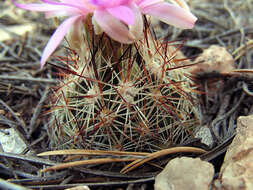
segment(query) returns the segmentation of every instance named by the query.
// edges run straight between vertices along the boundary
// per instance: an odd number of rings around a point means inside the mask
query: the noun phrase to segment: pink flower
[[[141,38],[143,27],[142,14],[146,14],[157,17],[157,18],[166,23],[174,25],[183,28],[192,28],[196,20],[197,20],[195,16],[191,14],[183,0],[173,0],[178,4],[183,5],[186,10],[176,5],[167,3],[162,0],[41,0],[43,3],[19,4],[13,1],[14,5],[20,8],[33,11],[45,12],[46,17],[59,16],[67,16],[68,18],[57,28],[44,49],[41,59],[41,66],[44,66],[48,58],[60,43],[71,27],[79,27],[88,14],[93,14],[93,19],[107,35],[113,39],[122,43],[131,43]]]
[[[140,39],[143,28],[142,14],[137,6],[133,0],[88,0],[90,5],[94,6],[93,13],[93,18],[95,21],[105,33],[113,39],[119,42],[129,44],[136,40]]]
[[[147,14],[148,15],[153,16],[166,23],[181,28],[185,29],[189,29],[193,28],[195,23],[197,19],[191,12],[190,14],[189,8],[185,2],[184,0],[171,0],[177,5],[170,4],[166,2],[163,1],[165,0],[136,0],[136,3],[140,9],[143,14]]]

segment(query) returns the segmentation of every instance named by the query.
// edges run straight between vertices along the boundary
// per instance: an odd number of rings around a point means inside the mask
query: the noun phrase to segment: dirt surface
[[[116,189],[153,189],[154,173],[152,173],[152,166],[143,169],[133,175],[126,175],[110,172],[110,168],[104,166],[109,172],[103,172],[98,169],[85,169],[81,167],[77,169],[68,169],[57,172],[42,174],[38,172],[45,166],[51,166],[57,161],[62,161],[57,157],[53,157],[49,160],[36,157],[36,154],[48,150],[48,137],[46,125],[48,118],[47,111],[51,88],[57,84],[57,71],[53,65],[58,64],[56,55],[64,55],[64,48],[59,47],[46,66],[40,69],[40,57],[44,47],[55,28],[52,20],[45,20],[44,15],[15,8],[9,0],[5,0],[0,2],[0,133],[4,133],[6,128],[13,128],[27,146],[20,155],[11,154],[3,151],[3,147],[0,146],[0,177],[29,188],[60,189],[86,184],[92,189],[105,189],[112,186]],[[248,115],[253,113],[253,102],[252,98],[253,92],[253,56],[253,0],[190,0],[189,4],[193,13],[198,17],[198,21],[193,30],[182,30],[160,23],[155,26],[156,35],[161,38],[166,36],[170,41],[177,40],[185,41],[181,50],[191,61],[205,49],[213,45],[225,47],[235,60],[234,67],[239,70],[235,73],[223,71],[203,71],[191,77],[199,86],[198,90],[202,92],[198,97],[199,109],[202,125],[206,125],[212,128],[216,137],[215,145],[208,154],[202,155],[202,159],[210,161],[215,164],[217,174],[219,170],[220,162],[222,156],[234,135],[234,130],[237,117],[241,115]],[[209,96],[207,84],[213,83],[216,89],[219,85],[223,86],[216,93]],[[192,141],[191,146],[199,142]],[[147,169],[148,173],[143,174]],[[32,1],[26,0],[27,3]]]

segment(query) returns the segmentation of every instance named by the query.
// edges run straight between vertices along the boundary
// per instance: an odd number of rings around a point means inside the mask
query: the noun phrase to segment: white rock
[[[213,164],[207,163],[209,162],[202,161],[198,158],[180,157],[182,158],[176,158],[172,160],[167,164],[165,168],[160,174],[156,176],[155,181],[155,190],[208,190],[210,184],[211,184],[213,177],[214,173],[214,169],[212,165]]]
[[[4,152],[8,152],[18,154],[22,153],[27,146],[26,145],[22,139],[19,136],[16,131],[12,128],[7,128],[9,129],[4,129],[5,132],[9,134],[5,134],[1,132],[0,133],[0,142],[3,148]]]
[[[213,147],[214,142],[210,129],[206,126],[202,126],[199,128],[198,129],[195,135],[194,136],[195,138],[199,138],[201,139],[201,143],[202,143],[208,146],[209,147]]]

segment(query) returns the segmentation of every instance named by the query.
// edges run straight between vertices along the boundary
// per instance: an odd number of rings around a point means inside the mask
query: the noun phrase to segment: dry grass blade
[[[142,159],[138,159],[129,164],[122,169],[121,172],[122,173],[124,174],[134,169],[147,162],[156,158],[164,156],[170,154],[186,152],[196,153],[203,154],[201,153],[206,153],[206,151],[202,149],[193,147],[175,147],[167,149],[166,149],[149,154],[147,158]]]
[[[235,51],[231,54],[235,56],[236,54],[235,60],[237,60],[246,54],[249,50],[253,48],[253,40],[249,40],[247,43],[242,45],[235,50]]]
[[[115,151],[108,151],[96,150],[92,150],[74,149],[70,149],[68,150],[63,150],[49,151],[38,154],[37,156],[43,156],[60,155],[115,155],[120,156],[124,155],[129,156],[146,156],[150,154],[151,153],[141,152],[133,152]]]
[[[248,74],[246,73],[251,74],[253,73],[253,69],[235,69],[231,72],[233,72],[241,73]]]
[[[137,158],[128,158],[124,159],[116,158],[101,158],[99,159],[85,160],[70,162],[68,163],[58,164],[54,166],[46,168],[41,170],[41,172],[45,172],[50,171],[63,169],[72,167],[85,165],[96,164],[101,164],[117,162],[123,162],[132,161],[136,159]]]

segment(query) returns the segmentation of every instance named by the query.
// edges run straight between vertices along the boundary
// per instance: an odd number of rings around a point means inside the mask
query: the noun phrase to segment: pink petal
[[[11,0],[13,4],[17,7],[27,10],[36,11],[42,12],[53,11],[57,11],[62,9],[63,7],[58,5],[58,6],[51,4],[44,4],[38,3],[22,4],[17,3],[13,0]]]
[[[106,8],[113,7],[123,5],[127,5],[133,0],[89,0],[90,3],[94,5],[103,8],[101,7]]]
[[[87,3],[86,3],[82,0],[61,0],[61,2],[57,1],[47,0],[41,0],[42,2],[55,5],[63,5],[69,7],[75,8],[86,11],[90,10],[87,8],[89,8]]]
[[[190,9],[186,2],[183,0],[172,0],[173,3],[178,5],[188,11],[190,11]]]
[[[141,39],[143,35],[143,19],[142,14],[136,4],[132,4],[131,7],[131,8],[133,11],[135,19],[133,20],[135,20],[134,25],[130,25],[129,28],[130,34],[137,40]]]
[[[131,0],[113,0],[116,1],[120,4],[118,5],[125,5],[130,3],[131,2],[133,1]]]
[[[136,4],[142,9],[153,4],[160,3],[164,2],[164,0],[137,0]]]
[[[83,16],[77,15],[79,16],[74,16],[67,19],[60,25],[51,37],[44,50],[41,59],[41,67],[43,67],[45,65],[46,61],[56,48],[60,43],[73,23],[74,23]]]
[[[57,6],[49,4],[38,4],[34,3],[28,4],[19,4],[13,1],[13,4],[18,7],[26,10],[37,11],[42,12],[53,11],[57,11],[62,9],[62,7],[61,6]]]
[[[122,21],[129,25],[133,25],[134,23],[134,14],[133,12],[129,7],[125,6],[116,6],[118,7],[108,8],[106,9],[110,14]]]
[[[119,42],[128,44],[133,42],[134,40],[129,34],[129,30],[127,26],[121,22],[116,18],[106,11],[100,10],[96,11],[95,11],[93,16],[95,20],[97,23],[105,33],[113,39]]]
[[[180,28],[187,29],[193,28],[194,25],[197,19],[193,14],[178,6],[167,3],[161,3],[157,4],[154,4],[143,8],[142,11],[145,15],[146,14],[157,17],[160,20],[168,24],[170,24]]]
[[[49,3],[44,3],[38,4],[40,3],[22,4],[16,3],[16,2],[12,0],[13,4],[18,7],[23,9],[28,10],[42,12],[47,12],[51,15],[58,16],[65,16],[79,14],[87,14],[88,10],[86,9],[82,9],[77,7],[64,4],[57,2],[56,2],[45,0],[45,2],[51,2]]]

